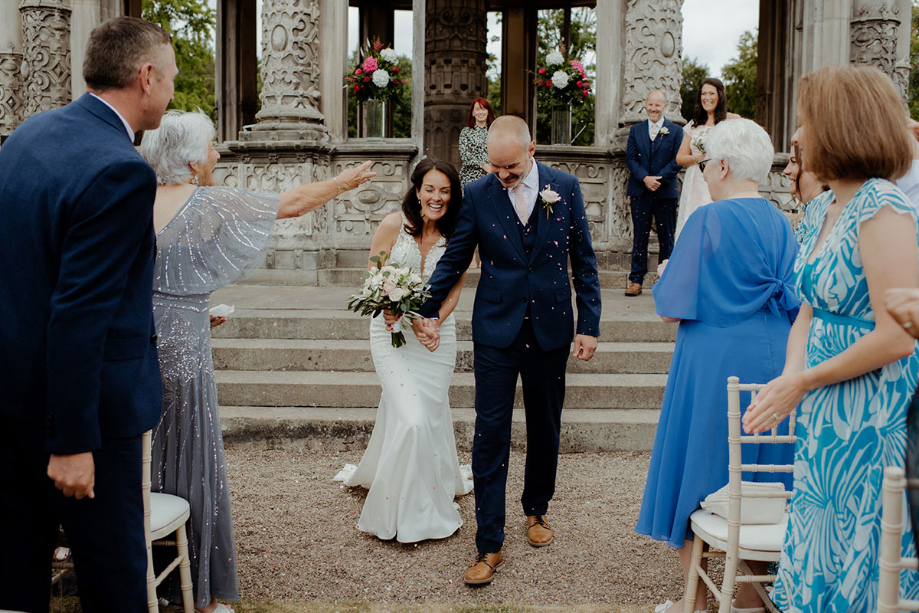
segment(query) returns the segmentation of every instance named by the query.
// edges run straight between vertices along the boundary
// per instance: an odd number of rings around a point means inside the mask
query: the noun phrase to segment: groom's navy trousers
[[[162,387],[156,351],[152,311],[154,248],[152,210],[156,188],[156,174],[136,151],[123,121],[103,102],[87,94],[66,107],[33,115],[15,130],[0,150],[0,413],[0,608],[39,613],[48,610],[51,554],[60,525],[64,526],[73,554],[83,611],[146,611],[146,557],[141,486],[141,434],[156,425],[162,409]],[[92,452],[95,468],[95,499],[65,498],[46,475],[50,454],[66,456]]]
[[[518,375],[522,380],[527,429],[527,456],[522,504],[525,515],[545,514],[555,489],[561,413],[564,401],[566,363],[575,331],[571,284],[568,274],[569,260],[577,301],[577,334],[599,336],[600,296],[596,262],[579,185],[574,177],[538,163],[539,187],[556,192],[560,198],[553,205],[538,200],[526,226],[519,221],[506,191],[493,174],[466,186],[457,226],[430,281],[432,297],[419,311],[425,317],[437,316],[441,304],[468,266],[477,245],[481,256],[482,270],[475,297],[473,316],[474,365],[476,385],[476,422],[473,447],[473,467],[478,527],[476,537],[477,551],[487,553],[500,551],[504,538],[506,488],[514,397]]]

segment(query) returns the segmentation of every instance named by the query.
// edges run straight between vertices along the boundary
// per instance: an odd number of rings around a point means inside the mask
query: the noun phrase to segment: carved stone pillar
[[[910,13],[901,11],[901,3],[897,0],[854,0],[850,32],[851,39],[850,50],[850,61],[854,64],[869,64],[877,67],[889,75],[897,86],[904,100],[907,98],[909,65],[907,56],[904,64],[898,56],[898,37],[901,21],[910,19]]]
[[[65,105],[71,101],[70,17],[71,11],[69,0],[24,0],[20,6],[24,46],[22,74],[25,85],[25,117],[41,111]]]
[[[262,86],[261,97],[262,107],[256,116],[257,123],[253,126],[247,126],[240,135],[240,140],[275,140],[312,141],[323,147],[329,140],[319,104],[321,96],[320,81],[320,43],[319,8],[317,0],[265,0],[262,4]]]
[[[487,29],[485,0],[427,0],[425,31],[425,60],[424,139],[424,153],[429,156],[436,156],[452,161],[459,169],[460,161],[458,149],[459,134],[465,123],[469,106],[476,97],[484,97],[486,92]]]
[[[665,114],[669,119],[682,121],[680,114],[681,100],[680,96],[682,39],[683,22],[681,10],[683,0],[628,0],[625,19],[625,51],[623,59],[624,68],[621,122],[626,135],[628,126],[644,119],[643,108],[648,94],[655,89],[661,90],[667,98],[668,106]]]
[[[21,23],[17,0],[0,0],[0,138],[8,136],[22,119],[21,115],[24,103],[24,99],[22,93],[23,85],[20,72],[22,61],[22,44]]]

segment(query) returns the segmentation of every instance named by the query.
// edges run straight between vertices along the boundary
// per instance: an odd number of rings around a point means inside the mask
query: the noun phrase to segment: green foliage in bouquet
[[[363,61],[353,66],[345,80],[345,87],[349,89],[349,96],[362,103],[372,99],[385,100],[398,97],[408,80],[400,76],[400,69],[397,63],[398,57],[394,49],[385,46],[378,39],[374,39],[372,44],[368,43],[362,50]]]

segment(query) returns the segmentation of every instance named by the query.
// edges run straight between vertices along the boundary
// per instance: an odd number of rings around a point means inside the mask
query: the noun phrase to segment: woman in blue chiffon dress
[[[709,132],[706,149],[711,158],[700,165],[716,202],[700,209],[687,220],[670,261],[653,290],[657,314],[667,321],[680,321],[636,531],[679,549],[686,577],[691,548],[685,545],[693,539],[688,520],[704,498],[728,482],[727,377],[738,376],[744,383],[768,382],[782,371],[788,334],[799,307],[791,285],[797,243],[787,217],[759,195],[756,187],[770,171],[774,150],[767,134],[752,121],[740,119],[720,124]],[[792,463],[792,445],[757,445],[744,448],[744,463]],[[763,605],[748,585],[738,594],[737,606],[749,608]],[[782,481],[790,490],[791,476],[759,473],[744,480]],[[682,602],[674,605],[669,601],[656,610],[677,613],[683,610]],[[705,610],[706,591],[699,588],[694,610]]]
[[[888,180],[904,176],[910,165],[911,139],[903,129],[903,109],[891,80],[876,68],[848,66],[822,69],[801,79],[797,101],[804,169],[813,172],[831,188],[811,202],[804,216],[807,232],[795,265],[795,283],[803,304],[788,341],[787,365],[782,375],[767,386],[743,417],[747,432],[763,430],[798,406],[794,469],[794,490],[790,505],[789,522],[772,597],[778,608],[789,613],[877,611],[882,481],[885,467],[905,465],[907,414],[917,383],[919,347],[885,310],[884,292],[893,287],[916,288],[919,283],[919,228],[915,206]],[[900,598],[919,599],[919,572],[907,569],[900,574]],[[908,522],[901,541],[901,556],[916,557]]]

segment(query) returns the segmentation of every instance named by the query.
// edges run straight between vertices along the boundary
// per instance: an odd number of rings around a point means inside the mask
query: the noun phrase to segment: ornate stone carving
[[[853,15],[850,25],[850,61],[857,64],[862,63],[876,66],[891,77],[905,100],[908,90],[908,66],[898,65],[897,48],[897,40],[901,19],[909,19],[909,15],[901,15],[898,0],[855,0],[853,4]]]
[[[643,119],[641,112],[648,94],[655,89],[663,90],[669,102],[667,115],[679,116],[681,101],[680,97],[682,38],[683,21],[681,12],[682,0],[628,0],[625,22],[625,42],[622,109],[620,124],[627,126]]]
[[[23,54],[22,75],[26,91],[24,117],[69,103],[71,99],[70,19],[71,10],[69,0],[24,0],[20,7],[23,32]]]
[[[386,160],[373,163],[371,169],[378,174],[374,179],[355,191],[344,194],[332,202],[333,208],[334,226],[331,230],[333,234],[345,235],[352,237],[371,237],[379,222],[386,214],[399,209],[405,192],[409,170],[408,160]],[[359,160],[343,160],[335,160],[332,171],[336,175],[346,168],[357,165]],[[365,238],[361,243],[367,243]]]
[[[424,105],[426,154],[450,160],[459,168],[458,138],[464,124],[469,104],[477,97],[486,95],[486,45],[487,39],[486,8],[484,0],[427,0],[425,31],[425,96]]]
[[[262,5],[262,64],[261,73],[263,85],[261,93],[262,108],[256,116],[258,123],[240,134],[241,140],[302,140],[317,141],[321,146],[328,142],[327,128],[322,124],[324,118],[318,109],[321,96],[319,73],[320,69],[319,57],[320,51],[319,9],[317,0],[266,0]],[[265,131],[276,132],[273,137],[257,133]]]
[[[23,86],[21,75],[22,54],[11,51],[7,53],[0,53],[0,135],[6,136],[12,132],[22,119],[22,112],[24,107]]]

